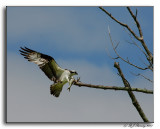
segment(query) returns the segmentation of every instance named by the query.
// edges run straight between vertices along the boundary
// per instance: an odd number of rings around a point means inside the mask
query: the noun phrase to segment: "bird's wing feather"
[[[30,49],[26,47],[22,48],[21,46],[21,50],[19,50],[21,55],[23,55],[25,59],[28,59],[28,61],[32,62],[38,65],[40,68],[46,75],[50,80],[55,81],[55,79],[58,79],[60,75],[64,72],[64,69],[60,68],[54,59],[53,57],[52,59],[52,57],[38,52]]]
[[[65,83],[59,82],[57,83],[56,83],[50,86],[50,91],[51,95],[56,96],[54,97],[59,97],[60,94],[62,90],[63,86]]]

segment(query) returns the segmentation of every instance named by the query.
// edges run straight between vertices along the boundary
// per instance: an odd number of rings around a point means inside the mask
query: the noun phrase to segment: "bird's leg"
[[[56,83],[56,79],[57,78],[53,77],[51,79],[54,83],[55,84]]]
[[[77,82],[80,82],[80,77],[76,79],[78,80],[76,80],[72,77],[69,82],[69,86],[68,90],[70,91],[72,85]]]
[[[57,79],[53,82],[57,83],[61,83],[63,82],[58,79]]]
[[[80,82],[80,77],[78,77],[76,81],[76,82]]]
[[[61,81],[60,80],[55,78],[56,77],[52,77],[51,79],[54,83],[55,84],[60,82],[61,83],[63,82]]]
[[[74,78],[71,78],[69,82],[69,86],[68,90],[70,91],[70,89],[72,85],[75,80]]]

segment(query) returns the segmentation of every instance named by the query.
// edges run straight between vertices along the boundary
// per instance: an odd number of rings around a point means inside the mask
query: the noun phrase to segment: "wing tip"
[[[20,47],[20,50],[19,51],[22,56],[24,56],[25,59],[29,59],[28,56],[30,53],[34,52],[36,52],[30,49],[25,46],[24,47]]]
[[[27,58],[28,53],[29,52],[25,51],[26,50],[22,47],[21,46],[19,51],[22,56],[24,56],[24,59],[26,57]]]
[[[27,52],[29,53],[30,52],[35,52],[35,51],[30,49],[25,46],[24,47],[20,47],[20,50],[18,51],[22,52],[20,51]]]

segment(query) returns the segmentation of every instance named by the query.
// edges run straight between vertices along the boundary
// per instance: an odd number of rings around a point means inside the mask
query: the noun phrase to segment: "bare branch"
[[[142,45],[149,57],[149,58],[146,59],[152,64],[153,64],[153,57],[147,46],[144,41],[142,31],[139,23],[136,16],[134,15],[129,7],[127,7],[128,10],[131,15],[136,23],[137,27],[139,31],[140,37],[136,35],[136,34],[128,25],[121,22],[111,15],[111,13],[110,13],[103,8],[101,7],[99,7],[102,11],[106,13],[109,17],[122,26],[128,29],[128,30],[137,40],[141,42]]]
[[[147,80],[153,83],[154,82],[150,79],[141,74],[138,74]]]
[[[120,57],[112,57],[109,53],[106,47],[106,52],[109,58],[114,59],[115,60],[119,58]],[[110,29],[108,25],[108,30],[110,33]],[[118,42],[117,46],[117,48],[119,44]]]
[[[142,30],[140,25],[137,19],[137,18],[133,13],[129,7],[127,7],[128,10],[135,22],[137,26],[139,32],[140,38],[140,40],[138,41],[140,41],[142,45],[149,57],[150,58],[147,58],[148,61],[153,64],[153,57],[146,44],[144,41],[143,36]],[[137,39],[136,36],[135,38]]]
[[[138,11],[136,10],[135,16],[129,7],[127,7],[128,10],[130,14],[134,20],[136,24],[137,28],[139,32],[139,35],[138,35],[126,24],[121,22],[111,15],[111,13],[110,13],[103,8],[101,7],[99,7],[102,11],[110,17],[110,18],[121,26],[127,29],[133,37],[139,41],[144,49],[143,49],[135,42],[132,43],[137,46],[140,50],[146,57],[150,65],[148,67],[144,68],[138,66],[134,64],[129,61],[128,56],[127,59],[122,58],[118,53],[116,49],[117,48],[117,44],[115,48],[110,32],[110,29],[108,28],[109,35],[112,46],[115,53],[121,60],[129,64],[130,65],[142,70],[150,69],[153,70],[153,57],[146,44],[144,41],[143,36],[142,30],[140,25],[137,19]],[[136,98],[131,89],[132,89],[129,82],[128,82],[123,74],[121,69],[119,63],[115,62],[114,65],[115,69],[116,67],[118,71],[118,74],[121,78],[124,84],[125,88],[129,88],[130,90],[127,91],[131,99],[133,104],[137,110],[139,114],[143,120],[145,122],[149,122],[149,121],[145,115],[139,103]],[[142,77],[144,77],[143,75]]]
[[[112,57],[106,49],[107,56],[110,58],[115,60],[119,58],[120,57]]]
[[[153,67],[151,63],[150,64],[146,64],[143,59],[142,60],[139,56],[140,61],[145,65],[149,68],[147,69],[150,69],[153,73]]]
[[[133,42],[125,41],[128,43],[134,45],[139,48],[139,49],[145,56],[148,61],[148,59],[149,57],[145,51],[135,42],[131,34],[129,33],[128,32],[124,27],[125,32],[128,34],[132,41]],[[143,62],[147,67],[149,69],[152,71],[153,71],[153,69],[152,65],[153,65],[149,60],[149,64],[151,65],[147,65],[147,64]]]
[[[137,8],[136,11],[135,17],[137,18],[138,12]]]
[[[139,114],[143,120],[145,122],[149,122],[149,121],[145,115],[140,105],[135,96],[131,90],[129,90],[128,93],[131,99],[133,104],[137,110]],[[123,72],[122,71],[118,62],[115,62],[114,65],[115,69],[116,67],[118,71],[120,76],[121,76],[123,82],[125,87],[127,87],[131,89],[131,87],[129,83],[124,76]]]
[[[115,47],[116,50],[119,44],[119,41]]]
[[[132,41],[134,42],[125,41],[128,43],[134,45],[139,48],[139,50],[145,55],[146,59],[148,56],[138,44],[133,40]]]
[[[148,80],[148,81],[153,83],[153,81],[145,76],[139,73],[140,74],[136,74],[132,72],[129,72],[135,76],[140,76],[147,80]]]
[[[127,42],[136,46],[140,49],[140,50],[146,57],[147,59],[148,56],[143,50],[134,40],[131,34],[132,33],[130,33],[124,28],[125,31],[129,36],[131,38],[132,42],[127,41]]]
[[[129,7],[127,7],[128,10],[135,22],[139,31],[139,32],[141,39],[143,39],[143,35],[142,30],[136,16],[135,16]]]
[[[140,41],[141,40],[143,40],[141,38],[137,36],[134,32],[128,25],[123,23],[119,21],[115,18],[108,12],[103,8],[101,7],[99,7],[102,11],[106,13],[109,17],[122,26],[128,29],[136,39]]]
[[[112,40],[111,34],[110,33],[110,29],[109,31],[109,35],[112,46],[114,51],[119,58],[130,65],[131,65],[139,69],[144,70],[149,69],[147,67],[145,68],[140,67],[130,62],[128,59],[126,60],[119,55],[114,46],[114,44]]]
[[[151,90],[136,88],[123,87],[113,86],[108,86],[98,85],[88,84],[80,82],[75,81],[74,84],[75,85],[80,87],[83,86],[84,87],[95,88],[107,90],[118,90],[129,91],[133,91],[140,92],[148,94],[153,94],[153,91]]]

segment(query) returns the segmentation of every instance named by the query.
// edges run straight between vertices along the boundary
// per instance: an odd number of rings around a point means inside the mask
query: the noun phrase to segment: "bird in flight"
[[[69,90],[74,81],[73,75],[78,75],[76,71],[74,70],[70,70],[61,68],[52,57],[41,53],[30,49],[26,47],[22,48],[22,47],[20,47],[21,49],[19,50],[21,55],[23,55],[25,59],[38,65],[39,67],[51,81],[55,82],[54,83],[50,88],[51,94],[56,97],[59,97],[60,94],[64,85],[68,82],[70,87],[68,88]]]

